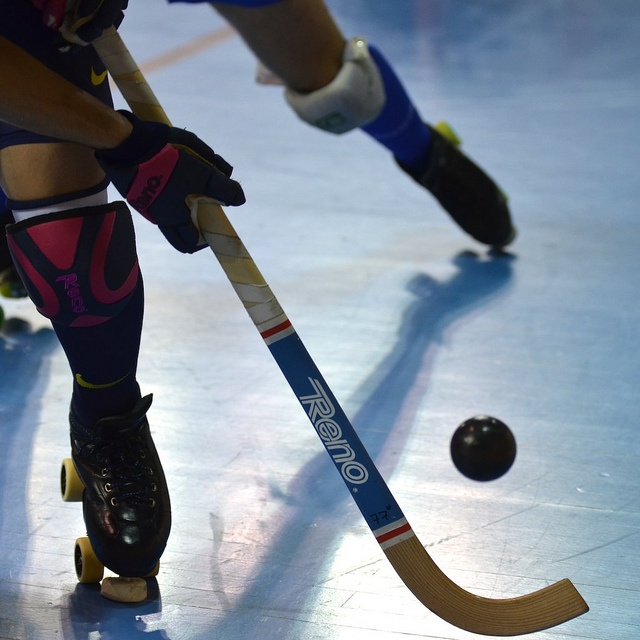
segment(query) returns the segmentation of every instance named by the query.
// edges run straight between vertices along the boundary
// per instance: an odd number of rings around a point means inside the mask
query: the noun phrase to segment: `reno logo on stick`
[[[342,429],[335,419],[335,408],[319,380],[308,378],[314,389],[315,394],[298,397],[301,403],[307,412],[318,434],[345,480],[351,484],[358,485],[366,483],[369,477],[369,473],[364,465],[356,460],[356,454],[348,441],[344,438]]]

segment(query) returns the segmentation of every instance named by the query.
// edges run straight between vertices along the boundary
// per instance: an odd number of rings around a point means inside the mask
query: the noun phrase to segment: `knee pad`
[[[382,77],[378,68],[369,51],[365,39],[355,38],[346,43],[343,58],[343,65],[332,82],[318,90],[305,95],[286,88],[285,97],[290,106],[302,120],[323,130],[338,134],[344,133],[367,124],[377,117],[385,104],[386,96]]]
[[[69,210],[30,218],[7,227],[8,243],[14,262],[29,295],[41,314],[57,324],[72,327],[94,326],[110,320],[122,310],[142,283],[138,263],[133,223],[127,206],[121,201],[110,204]]]

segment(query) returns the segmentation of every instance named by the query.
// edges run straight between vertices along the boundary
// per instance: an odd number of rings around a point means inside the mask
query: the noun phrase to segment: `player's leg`
[[[261,62],[284,81],[288,88],[304,93],[316,90],[330,83],[341,68],[345,39],[324,4],[313,0],[263,0],[249,1],[212,2],[214,7],[239,33]]]
[[[88,535],[99,559],[112,570],[122,575],[145,575],[152,570],[165,547],[170,527],[170,504],[162,469],[150,435],[146,415],[152,396],[142,398],[136,376],[144,307],[143,283],[138,263],[131,213],[123,202],[108,203],[105,182],[85,186],[93,172],[76,173],[77,191],[43,197],[41,186],[20,190],[24,197],[7,201],[17,222],[7,227],[9,247],[26,290],[41,314],[50,319],[73,373],[73,390],[70,410],[71,446],[75,466],[85,485],[83,508]],[[0,167],[10,160],[13,173],[41,171],[49,176],[56,173],[40,155],[57,162],[69,159],[74,150],[58,143],[56,152],[45,151],[51,144],[23,145],[19,154],[11,153],[20,147],[13,146],[0,152]],[[5,182],[9,195],[15,193],[11,182]]]
[[[40,312],[50,320],[67,357],[74,378],[70,414],[72,457],[86,488],[83,498],[84,517],[91,542],[99,558],[112,570],[123,575],[144,575],[152,570],[165,547],[170,527],[170,505],[162,468],[149,434],[146,416],[152,397],[142,398],[136,376],[144,307],[143,284],[138,263],[134,231],[130,213],[124,202],[108,203],[105,178],[90,149],[60,142],[0,123],[0,183],[9,199],[7,203],[16,222],[7,227],[8,242],[14,263],[29,295]],[[50,35],[29,3],[15,3],[15,12],[4,16],[15,21],[16,42],[55,71],[107,102],[111,102],[107,83],[92,84],[91,76],[101,71],[100,61],[90,46],[66,56],[46,47]]]
[[[92,312],[77,312],[77,318],[63,319],[62,312],[75,302],[67,285],[72,274],[83,287],[96,285],[90,280],[92,267],[106,269],[104,265],[87,262],[76,264],[75,254],[93,255],[97,250],[90,245],[98,238],[88,239],[79,232],[92,207],[107,205],[106,182],[89,149],[63,143],[13,145],[0,151],[0,167],[15,223],[7,228],[9,244],[18,270],[30,296],[41,313],[50,319],[67,357],[74,380],[72,400],[74,411],[89,425],[106,416],[126,410],[140,398],[135,375],[142,311],[133,304],[111,314],[115,323],[103,322],[93,324],[88,315],[95,316],[95,302],[85,304]],[[123,243],[133,242],[133,232],[122,228]],[[124,254],[106,254],[103,259],[124,260]],[[44,259],[59,267],[50,273]],[[95,387],[80,384],[82,380],[91,381]],[[108,264],[109,269],[117,269],[117,264]],[[112,282],[110,288],[116,288],[116,282]],[[88,296],[91,291],[79,293]],[[77,226],[78,236],[73,235]],[[127,233],[132,239],[124,239]]]
[[[461,227],[479,241],[492,245],[506,246],[513,238],[514,234],[505,197],[494,181],[447,138],[425,123],[393,68],[376,47],[369,45],[364,53],[353,41],[347,43],[322,0],[231,0],[212,3],[216,10],[234,26],[261,62],[285,82],[287,101],[301,118],[313,125],[338,134],[359,127],[391,152],[402,169],[433,194]]]

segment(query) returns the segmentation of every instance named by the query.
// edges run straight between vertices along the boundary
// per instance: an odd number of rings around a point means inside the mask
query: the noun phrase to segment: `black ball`
[[[481,415],[468,419],[457,428],[452,437],[450,445],[450,451],[452,459],[457,469],[467,478],[478,481],[492,481],[502,476],[511,468],[516,456],[516,443],[514,435],[506,424],[493,417]]]

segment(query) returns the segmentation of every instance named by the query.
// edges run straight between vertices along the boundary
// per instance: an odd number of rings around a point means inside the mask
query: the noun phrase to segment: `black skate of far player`
[[[461,141],[447,123],[441,122],[434,127],[429,127],[432,139],[432,147],[426,168],[419,172],[413,171],[398,161],[399,166],[417,182],[431,192],[458,225],[466,232],[479,242],[498,248],[505,247],[515,239],[516,232],[512,224],[506,196],[490,176],[459,149]]]

